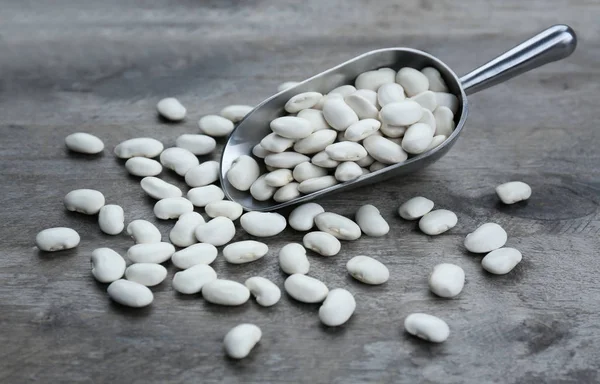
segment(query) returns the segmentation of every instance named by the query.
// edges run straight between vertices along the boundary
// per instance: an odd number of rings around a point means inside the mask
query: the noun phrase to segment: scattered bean
[[[513,204],[517,202],[522,201],[529,199],[532,193],[531,187],[527,184],[523,182],[519,181],[513,181],[496,186],[496,192],[499,197],[504,204]]]
[[[190,169],[185,175],[185,181],[188,186],[192,187],[199,187],[208,185],[213,183],[219,179],[219,172],[220,166],[217,161],[206,161]]]
[[[108,286],[107,291],[110,298],[121,305],[138,308],[147,306],[151,304],[154,298],[151,290],[143,285],[136,282],[121,279],[113,282]]]
[[[319,317],[322,323],[328,326],[333,327],[342,325],[347,322],[354,312],[356,307],[356,302],[353,295],[347,290],[338,288],[329,291],[325,300],[319,310]]]
[[[160,242],[158,243],[145,243],[137,244],[129,248],[127,252],[127,255],[130,261],[134,263],[154,263],[159,264],[169,260],[176,250],[172,244],[164,242]]]
[[[375,206],[367,204],[360,207],[356,214],[356,221],[362,232],[371,237],[380,237],[386,235],[390,229],[388,224],[382,216],[379,210]]]
[[[307,276],[303,274],[293,274],[286,278],[284,283],[284,287],[287,293],[293,298],[301,302],[308,303],[320,303],[326,298],[329,291],[326,285],[320,281],[312,277]]]
[[[269,212],[248,212],[241,216],[240,223],[244,230],[251,235],[259,237],[269,237],[274,236],[282,232],[287,225],[285,217],[277,213]]]
[[[482,267],[490,273],[498,275],[506,274],[513,270],[522,260],[522,256],[521,252],[513,248],[499,248],[487,254],[482,260]]]
[[[418,196],[410,199],[401,205],[398,210],[399,215],[403,218],[407,220],[415,220],[420,218],[431,211],[434,206],[434,202],[424,197]]]
[[[298,231],[307,231],[314,227],[314,218],[321,213],[325,212],[322,206],[316,203],[306,203],[297,207],[290,213],[289,218],[289,223],[292,228]]]
[[[252,240],[243,241],[232,243],[226,246],[223,250],[223,255],[226,261],[233,264],[242,264],[255,261],[265,256],[268,251],[268,247],[266,244]]]
[[[158,200],[174,197],[182,197],[182,191],[176,186],[172,184],[168,183],[161,179],[155,177],[149,176],[151,177],[145,177],[141,180],[140,184],[142,189],[151,197]]]
[[[429,212],[420,218],[419,225],[420,230],[426,234],[431,235],[438,235],[447,231],[452,228],[456,225],[458,220],[456,214],[448,210],[440,209]]]
[[[96,215],[105,204],[105,199],[103,194],[97,190],[87,189],[79,189],[69,192],[64,199],[64,204],[67,210],[90,215]]]
[[[169,237],[171,243],[179,247],[187,247],[197,242],[195,235],[195,230],[198,225],[205,223],[204,218],[198,213],[193,211],[184,213],[180,216],[170,232]]]
[[[201,242],[211,244],[215,246],[220,246],[228,243],[235,235],[235,227],[232,221],[225,217],[217,217],[204,224],[200,224],[196,229],[195,232],[197,239]]]
[[[118,235],[123,231],[124,227],[124,213],[123,208],[118,205],[109,204],[111,205],[105,205],[100,209],[99,214],[98,220],[100,229],[105,233],[109,235]]]
[[[216,279],[205,284],[202,288],[202,295],[205,300],[211,303],[220,305],[235,306],[244,304],[250,298],[250,292],[246,286],[235,281]]]
[[[243,211],[242,206],[238,203],[232,201],[222,200],[209,203],[205,208],[205,212],[209,217],[213,218],[221,216],[226,217],[233,221],[237,219],[242,215]]]
[[[76,247],[80,241],[80,236],[76,231],[70,228],[62,227],[51,228],[45,229],[39,232],[36,237],[36,244],[40,251],[52,252],[69,249]]]
[[[233,122],[236,123],[244,119],[246,115],[247,115],[254,109],[252,106],[244,105],[231,105],[226,107],[221,110],[220,115]]]
[[[329,212],[324,212],[314,217],[315,225],[322,231],[330,234],[341,240],[355,240],[361,237],[361,229],[355,222],[350,219],[335,213]]]
[[[186,197],[194,206],[199,207],[204,207],[212,202],[220,201],[224,199],[224,193],[221,188],[215,185],[208,185],[206,186],[193,188],[189,190]]]
[[[264,307],[272,306],[280,300],[281,296],[281,292],[279,288],[274,283],[267,279],[262,277],[255,276],[250,278],[246,280],[245,285],[255,297],[258,304]]]
[[[173,289],[182,294],[195,294],[199,292],[209,283],[217,280],[217,275],[213,268],[208,265],[202,264],[198,264],[182,271],[175,273],[172,283]]]
[[[443,263],[435,266],[429,277],[429,286],[431,291],[438,296],[446,298],[452,298],[458,295],[463,289],[465,278],[465,274],[462,268],[456,265],[448,263]]]
[[[114,148],[114,152],[117,157],[124,159],[128,159],[132,157],[142,157],[153,158],[159,155],[164,150],[164,145],[158,140],[151,138],[134,138],[122,142]]]
[[[174,121],[180,121],[184,119],[186,115],[186,108],[175,98],[164,98],[158,102],[156,107],[159,114],[163,117],[169,120]]]
[[[300,243],[290,243],[282,247],[279,253],[279,264],[281,269],[288,274],[307,274],[311,265],[306,255],[306,250]]]
[[[437,343],[440,343],[446,341],[450,332],[448,325],[440,318],[430,315],[422,313],[413,313],[406,318],[404,324],[405,330],[410,334],[425,340]]]
[[[199,244],[194,244],[174,253],[171,258],[172,263],[178,268],[183,269],[187,269],[200,264],[210,265],[217,258],[218,252],[216,246],[206,243],[197,243]]]
[[[126,279],[147,286],[155,286],[164,281],[167,275],[167,270],[163,265],[152,263],[136,263],[138,264],[133,264],[126,268],[125,273]]]
[[[262,336],[260,328],[252,324],[241,324],[229,330],[224,339],[224,347],[227,355],[234,359],[242,359],[248,356],[250,352],[260,340]],[[286,89],[282,84],[280,91]]]
[[[192,212],[194,208],[193,204],[188,200],[182,197],[170,197],[159,200],[154,206],[154,213],[157,218],[165,220],[170,219],[177,219],[183,214],[187,212]]]
[[[203,117],[199,120],[198,125],[201,131],[205,134],[214,137],[220,137],[229,135],[233,131],[234,127],[234,123],[231,121],[221,116],[215,115],[208,115]]]
[[[127,232],[134,240],[137,244],[150,243],[160,243],[162,237],[160,231],[151,223],[145,220],[139,220],[139,219],[131,222],[127,227]]]
[[[192,168],[199,165],[199,161],[197,157],[191,152],[186,149],[177,147],[171,147],[173,148],[168,148],[163,151],[160,156],[160,161],[163,166],[176,172],[178,175],[183,176]]]
[[[323,256],[333,256],[339,253],[341,248],[341,244],[337,238],[326,232],[316,231],[307,233],[303,238],[303,243],[304,247],[313,251]]]
[[[368,256],[355,256],[347,262],[346,267],[350,275],[356,279],[366,284],[375,285],[383,284],[389,280],[389,270],[384,264]]]
[[[479,227],[473,232],[467,235],[464,241],[465,248],[471,252],[476,253],[486,253],[502,247],[507,242],[507,233],[501,226],[495,223],[485,223]]]
[[[162,165],[158,161],[151,159],[143,157],[132,157],[127,160],[125,164],[125,168],[131,175],[143,177],[152,176],[156,176],[162,172]]]
[[[176,140],[176,146],[187,150],[193,154],[199,156],[208,154],[214,151],[216,147],[216,143],[215,139],[209,136],[201,134],[181,134]]]
[[[65,139],[65,143],[67,147],[70,151],[86,154],[97,154],[103,151],[104,147],[102,140],[95,136],[88,133],[79,132],[68,135]]]
[[[99,248],[92,251],[91,260],[92,274],[97,281],[103,283],[111,283],[121,278],[125,271],[126,263],[122,256],[110,248]]]

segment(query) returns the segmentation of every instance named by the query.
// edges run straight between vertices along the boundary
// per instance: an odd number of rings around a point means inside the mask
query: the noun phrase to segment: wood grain
[[[170,1],[59,1],[51,3],[1,0],[0,5],[0,223],[0,382],[231,383],[591,383],[600,381],[600,316],[599,257],[600,136],[597,129],[600,56],[600,3],[593,1],[376,1]],[[93,281],[88,260],[93,249],[106,245],[124,254],[132,241],[124,234],[112,237],[101,234],[95,218],[65,212],[61,200],[69,190],[86,187],[102,190],[109,202],[124,206],[127,221],[143,217],[157,224],[165,237],[174,223],[156,220],[152,214],[153,201],[142,194],[138,178],[130,177],[111,151],[121,140],[139,136],[155,137],[171,147],[179,134],[197,132],[197,118],[233,103],[255,104],[273,93],[279,82],[302,79],[363,52],[388,46],[410,46],[431,52],[462,74],[542,29],[558,22],[569,24],[579,33],[579,49],[570,57],[471,97],[471,116],[459,142],[445,158],[423,172],[320,201],[327,210],[351,216],[362,203],[376,204],[390,224],[391,232],[382,239],[365,238],[344,244],[340,255],[328,259],[310,255],[311,273],[332,288],[345,287],[356,295],[358,306],[354,316],[346,326],[334,330],[320,326],[316,305],[298,304],[285,295],[276,307],[264,309],[251,302],[239,308],[224,308],[172,292],[170,282],[175,269],[170,264],[168,280],[154,289],[155,301],[149,309],[132,310],[110,303],[103,285]],[[487,220],[501,224],[509,234],[509,245],[522,250],[524,260],[509,276],[494,277],[481,271],[480,257],[467,254],[461,245],[465,235]],[[399,203],[416,194],[428,196],[437,206],[455,210],[460,221],[453,231],[429,238],[395,215]],[[214,265],[220,276],[240,281],[254,275],[266,276],[282,286],[284,278],[276,263],[277,252],[286,242],[301,241],[302,234],[289,229],[269,242],[270,252],[264,259],[247,265],[227,265],[220,257]],[[405,335],[402,328],[403,318],[415,310],[439,315],[450,324],[451,338],[443,345],[431,345]],[[453,262],[464,268],[467,278],[465,289],[456,300],[441,300],[429,293],[426,282],[428,271],[439,262]],[[228,329],[241,322],[253,322],[263,329],[264,338],[248,359],[235,362],[224,357],[221,340]],[[350,279],[345,270],[345,261],[358,254],[372,255],[389,266],[392,277],[384,286],[368,287]],[[33,245],[37,231],[52,226],[71,226],[83,236],[78,249],[43,255]],[[63,137],[74,131],[92,132],[103,139],[108,149],[93,158],[67,153]],[[508,207],[499,204],[493,187],[508,180],[524,180],[535,190],[529,202]],[[156,118],[154,106],[164,96],[177,96],[190,112],[183,124],[166,124]],[[182,178],[167,172],[163,177],[185,188]],[[236,239],[250,238],[239,230]]]

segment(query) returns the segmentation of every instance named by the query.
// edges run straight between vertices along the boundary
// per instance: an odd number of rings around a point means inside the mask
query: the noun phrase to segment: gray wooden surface
[[[341,1],[337,0],[283,1],[75,1],[38,2],[1,0],[0,10],[0,382],[159,383],[367,383],[590,383],[600,381],[600,254],[600,160],[599,149],[600,4],[596,1]],[[111,238],[101,233],[94,218],[64,211],[61,198],[74,188],[96,188],[125,209],[127,221],[143,217],[157,223],[165,237],[173,222],[159,222],[152,217],[152,200],[143,196],[138,179],[127,175],[122,162],[115,159],[111,149],[124,138],[152,136],[171,146],[178,134],[197,132],[197,118],[233,103],[256,103],[273,93],[279,82],[304,78],[365,51],[388,46],[408,46],[430,51],[461,74],[546,27],[559,22],[570,24],[579,34],[580,44],[573,56],[471,97],[471,116],[462,137],[447,157],[421,173],[320,201],[330,211],[351,215],[363,202],[377,205],[392,227],[386,238],[345,242],[339,255],[328,259],[310,255],[311,275],[324,280],[330,288],[345,287],[355,294],[358,305],[354,317],[343,327],[332,330],[319,325],[317,305],[302,305],[285,296],[276,307],[264,309],[251,302],[233,309],[206,304],[200,297],[176,295],[171,288],[172,265],[166,282],[153,289],[156,301],[148,309],[132,310],[110,303],[105,288],[90,276],[89,255],[94,248],[107,246],[124,254],[132,242],[125,234]],[[508,245],[522,250],[523,262],[509,275],[500,278],[482,272],[479,256],[468,255],[461,245],[465,235],[488,220],[501,224],[509,234]],[[444,236],[428,237],[394,214],[399,203],[416,194],[428,196],[439,206],[456,211],[459,224]],[[220,257],[214,265],[220,276],[240,281],[256,274],[270,278],[282,287],[283,278],[275,257],[283,243],[300,240],[302,235],[289,229],[269,242],[271,252],[262,260],[243,266],[226,265]],[[427,289],[426,279],[431,266],[441,262],[454,262],[466,270],[467,282],[461,295],[452,301],[435,298]],[[404,335],[403,318],[416,310],[438,315],[448,322],[452,334],[446,343],[435,346]],[[228,329],[241,322],[254,322],[263,329],[263,340],[247,360],[236,362],[224,357],[221,342]],[[372,255],[389,266],[392,277],[386,285],[371,288],[355,282],[345,273],[345,261],[358,254]],[[33,245],[37,231],[51,226],[70,226],[83,236],[77,250],[41,255]],[[108,147],[101,156],[72,156],[64,149],[63,138],[73,131],[88,131],[101,137]],[[528,182],[535,191],[529,203],[508,207],[499,205],[493,189],[497,184],[515,179]],[[154,107],[158,99],[176,95],[189,109],[188,119],[183,124],[165,124],[156,118]],[[166,172],[164,177],[184,187],[182,179]],[[236,239],[249,238],[239,230]]]

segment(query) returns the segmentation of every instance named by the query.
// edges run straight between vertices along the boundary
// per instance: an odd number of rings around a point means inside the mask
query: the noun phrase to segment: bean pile
[[[357,304],[352,293],[342,288],[329,289],[325,283],[309,276],[310,266],[307,249],[325,257],[336,256],[342,249],[342,241],[356,241],[363,235],[375,237],[385,236],[391,228],[375,206],[367,204],[356,210],[355,220],[326,210],[317,203],[306,203],[295,208],[287,218],[277,213],[246,212],[238,203],[225,200],[223,191],[216,184],[220,165],[214,161],[199,162],[197,156],[211,153],[216,147],[215,137],[228,135],[252,107],[235,104],[222,110],[220,115],[204,116],[198,123],[203,134],[184,134],[177,138],[175,147],[165,149],[161,141],[144,137],[125,140],[114,148],[114,155],[126,160],[125,167],[130,174],[141,177],[140,187],[155,200],[154,215],[161,220],[177,219],[169,235],[170,242],[163,242],[160,231],[149,221],[137,219],[125,224],[125,212],[119,205],[107,204],[101,191],[86,189],[73,190],[64,197],[65,209],[87,215],[97,215],[100,229],[108,235],[118,235],[125,230],[135,242],[127,252],[127,259],[110,248],[97,248],[91,254],[91,274],[98,282],[108,283],[107,294],[113,300],[128,307],[143,307],[151,304],[154,297],[150,288],[164,281],[168,271],[160,264],[170,260],[180,271],[173,276],[172,288],[182,294],[201,294],[207,302],[228,306],[243,305],[252,295],[260,306],[271,307],[281,299],[281,288],[264,277],[254,276],[242,283],[220,278],[210,265],[218,256],[221,245],[224,260],[233,264],[250,263],[270,253],[268,245],[256,239],[230,243],[236,232],[235,220],[249,234],[260,239],[279,235],[289,224],[294,230],[306,232],[301,243],[288,243],[277,252],[280,268],[288,275],[283,288],[292,299],[307,303],[322,303],[318,315],[322,323],[331,327],[343,325],[353,315]],[[256,159],[241,155],[226,176],[235,188],[249,192],[258,200],[286,201],[302,193],[309,193],[406,159],[408,155],[421,153],[440,144],[452,131],[457,102],[435,69],[404,68],[397,72],[385,68],[360,74],[354,85],[341,86],[326,95],[310,92],[292,97],[285,108],[291,115],[275,119],[271,124],[273,132],[254,148],[254,156],[264,159],[271,172],[261,175]],[[493,274],[508,274],[521,260],[521,253],[513,248],[503,248],[508,238],[507,233],[496,223],[485,223],[465,238],[464,245],[469,252],[488,254],[482,259],[482,268]],[[446,232],[457,224],[458,216],[446,209],[433,210],[434,202],[418,195],[400,205],[398,215],[405,220],[418,220],[421,232],[433,236]],[[461,294],[465,279],[464,271],[457,265],[443,263],[434,267],[429,277],[429,289],[439,297],[451,298]],[[412,313],[404,321],[405,332],[433,342],[444,342],[451,331],[443,320],[429,314]],[[377,259],[358,254],[347,262],[346,269],[353,278],[367,285],[385,284],[391,276],[388,268]],[[224,349],[231,358],[245,358],[262,337],[262,331],[254,324],[240,324],[229,331],[224,338]],[[36,245],[42,251],[51,252],[74,248],[80,243],[80,235],[73,229],[58,227],[43,230],[36,236]],[[70,151],[93,154],[103,151],[104,143],[89,133],[73,133],[64,140]],[[511,182],[497,186],[496,191],[503,203],[511,204],[530,198],[531,188],[523,182]],[[169,120],[178,121],[185,119],[186,109],[176,99],[168,98],[157,103],[158,114]],[[190,188],[185,198],[181,189],[156,177],[166,167],[184,178]],[[203,207],[209,221],[194,210]],[[294,85],[286,82],[280,89]]]
[[[260,201],[273,200],[283,202],[341,183],[350,181],[393,164],[404,162],[408,157],[426,152],[442,144],[451,134],[455,127],[454,117],[459,107],[458,97],[449,92],[440,72],[430,66],[421,70],[405,67],[397,72],[389,67],[362,73],[356,79],[354,85],[344,85],[334,89],[326,95],[316,92],[306,92],[293,96],[285,105],[285,110],[289,115],[276,118],[270,122],[271,133],[253,147],[253,155],[264,163],[269,173],[261,175],[259,163],[251,156],[242,156],[236,159],[226,177],[233,187],[240,191],[249,191],[253,198]],[[281,89],[285,89],[286,84],[282,84]]]

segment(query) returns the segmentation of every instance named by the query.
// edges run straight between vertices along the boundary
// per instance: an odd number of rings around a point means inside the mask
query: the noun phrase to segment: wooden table
[[[600,177],[599,132],[600,3],[592,1],[373,1],[149,1],[143,2],[62,0],[50,3],[0,1],[0,223],[0,382],[112,383],[392,383],[590,383],[600,381],[600,254]],[[123,254],[132,243],[126,234],[112,237],[101,233],[95,218],[65,211],[62,197],[73,188],[101,189],[109,202],[124,206],[127,221],[143,217],[157,223],[165,238],[174,223],[155,220],[150,200],[111,152],[115,145],[128,138],[150,135],[172,146],[177,135],[198,132],[197,119],[232,103],[255,104],[272,94],[280,82],[305,78],[368,50],[392,46],[408,46],[430,51],[462,74],[548,26],[559,22],[570,24],[579,34],[580,44],[573,56],[471,97],[471,116],[462,136],[448,156],[421,173],[319,201],[327,210],[351,216],[362,203],[374,203],[392,226],[388,236],[344,243],[340,255],[327,259],[310,254],[311,275],[323,280],[330,288],[343,287],[353,292],[359,305],[352,319],[343,328],[324,328],[317,317],[318,305],[298,304],[285,295],[276,307],[260,308],[254,301],[233,309],[206,304],[199,296],[180,296],[171,289],[173,265],[165,282],[153,289],[156,301],[148,308],[135,311],[110,303],[105,285],[96,283],[90,273],[90,253],[97,247],[110,247]],[[522,250],[523,262],[507,276],[493,276],[482,271],[479,257],[467,253],[462,245],[465,235],[484,222],[499,222],[509,233],[508,245]],[[395,214],[399,203],[414,195],[424,195],[458,214],[459,225],[441,236],[427,237]],[[264,259],[244,266],[227,265],[220,256],[214,265],[220,276],[240,281],[254,275],[266,276],[281,286],[285,277],[277,265],[277,251],[287,242],[300,241],[303,234],[290,229],[268,242],[271,251]],[[437,299],[426,288],[429,269],[441,262],[457,263],[467,272],[465,290],[454,300]],[[435,346],[404,334],[403,319],[415,310],[434,314],[446,320],[452,331],[448,342]],[[224,358],[221,341],[228,329],[241,322],[257,323],[264,332],[260,345],[243,362]],[[371,255],[388,265],[392,276],[387,284],[375,287],[361,285],[346,274],[345,261],[358,254]],[[42,254],[33,246],[36,232],[52,226],[69,226],[81,233],[81,245],[72,251]],[[107,147],[101,156],[76,156],[65,151],[64,136],[79,130],[101,136]],[[510,207],[499,204],[493,187],[508,180],[524,180],[534,191],[531,201]],[[166,124],[155,117],[155,103],[164,96],[177,96],[190,111],[184,124]],[[164,178],[184,187],[182,179],[166,171]],[[249,238],[239,229],[236,240]]]

